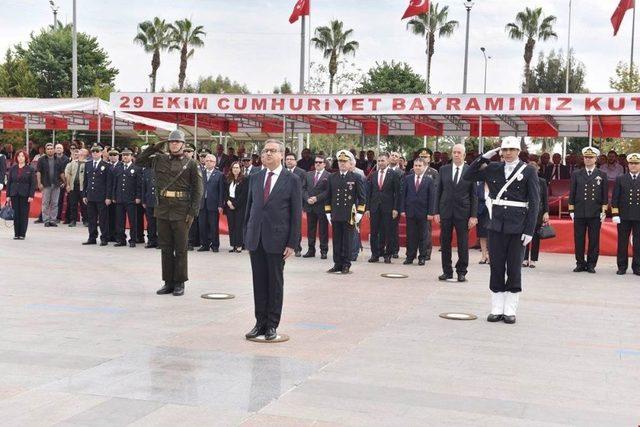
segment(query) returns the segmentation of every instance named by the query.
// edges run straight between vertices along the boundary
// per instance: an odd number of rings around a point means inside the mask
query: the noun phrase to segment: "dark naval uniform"
[[[152,168],[147,167],[143,169],[142,176],[142,203],[144,207],[144,213],[147,224],[147,241],[146,248],[153,248],[158,246],[157,229],[157,222],[154,213],[155,208],[157,204],[157,199],[155,183],[155,174]]]
[[[188,279],[187,249],[188,231],[198,211],[203,192],[203,183],[199,168],[195,160],[163,153],[161,149],[164,143],[159,143],[148,148],[140,154],[136,163],[141,166],[151,168],[155,174],[156,190],[158,198],[158,203],[154,210],[154,214],[157,220],[158,236],[158,243],[162,253],[162,277],[166,287],[177,294],[184,289],[184,284]]]
[[[576,267],[575,271],[586,271],[593,272],[597,263],[599,254],[599,244],[602,215],[606,213],[608,205],[608,181],[606,173],[596,168],[592,171],[583,168],[573,172],[570,183],[569,204],[569,212],[573,214]],[[585,246],[585,237],[588,233],[589,244],[586,261],[584,256]]]
[[[111,198],[116,204],[116,231],[115,235],[117,242],[116,246],[122,246],[126,245],[125,218],[128,219],[130,228],[129,238],[129,246],[135,247],[137,239],[137,205],[141,199],[142,185],[142,169],[132,162],[127,166],[120,161],[113,170],[113,183],[112,187]]]
[[[619,218],[619,222],[617,226],[618,233],[617,258],[618,274],[624,274],[628,267],[628,256],[629,235],[633,234],[633,250],[631,267],[634,274],[640,275],[640,173],[635,175],[635,180],[631,173],[627,171],[624,175],[617,177],[611,201],[612,211],[612,215]],[[640,156],[638,158],[640,162]]]
[[[352,234],[356,224],[355,213],[363,214],[365,210],[365,191],[361,180],[352,172],[343,173],[339,171],[334,173],[328,178],[325,202],[325,213],[330,214],[333,234],[333,250],[334,272],[347,272],[351,265],[351,252]]]
[[[85,170],[84,187],[82,197],[87,200],[87,209],[89,238],[86,244],[96,244],[98,235],[98,225],[100,230],[100,234],[101,246],[107,246],[109,238],[109,232],[108,209],[105,201],[110,198],[112,182],[111,165],[101,159],[98,161],[88,160],[85,164]]]

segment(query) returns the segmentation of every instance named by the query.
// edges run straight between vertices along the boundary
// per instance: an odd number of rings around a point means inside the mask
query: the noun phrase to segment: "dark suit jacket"
[[[464,173],[470,166],[463,164],[458,183],[457,185],[453,183],[453,163],[440,166],[438,178],[435,209],[435,213],[440,215],[440,219],[448,219],[467,220],[472,217],[477,217],[478,207],[478,200],[475,181],[469,181],[464,178]]]
[[[31,166],[27,165],[23,168],[22,174],[18,178],[18,168],[17,164],[10,168],[7,183],[7,197],[13,197],[17,196],[26,197],[34,197],[35,190],[37,185],[36,178],[36,172]]]
[[[202,176],[204,189],[200,205],[200,209],[206,209],[210,211],[215,211],[219,208],[224,206],[225,194],[225,178],[222,172],[214,169],[208,181],[207,180],[207,171],[204,169]]]
[[[50,175],[50,171],[48,165],[48,156],[44,155],[39,159],[37,164],[36,171],[41,174],[41,182],[44,187],[54,186],[58,186],[62,184],[63,180],[64,171],[66,164],[64,158],[59,158],[54,155],[53,158],[55,159],[54,168],[54,175],[52,178]]]
[[[401,180],[400,176],[397,172],[387,168],[382,188],[379,188],[378,183],[379,171],[376,171],[370,175],[366,198],[367,202],[366,206],[366,210],[373,213],[381,210],[386,213],[391,213],[392,210],[400,211],[401,207]]]
[[[416,191],[415,184],[415,174],[412,173],[404,176],[403,182],[402,212],[404,212],[408,218],[421,217],[425,220],[427,215],[432,215],[434,210],[435,189],[435,185],[432,178],[423,173],[419,188]]]
[[[570,179],[570,174],[568,166],[560,164],[559,167],[559,179]],[[547,165],[544,172],[544,177],[546,180],[548,182],[552,180],[552,177],[555,166],[556,165],[552,163],[548,165]]]
[[[307,172],[301,168],[297,166],[291,171],[291,172],[299,178],[302,184],[305,178]]]
[[[148,167],[143,169],[142,186],[142,203],[148,208],[154,208],[157,203],[157,198],[155,184],[155,171],[151,168]]]
[[[270,193],[266,203],[264,199],[264,183],[267,170],[263,170],[251,177],[245,216],[244,235],[245,245],[248,250],[256,251],[261,241],[265,252],[272,254],[283,254],[286,247],[296,248],[301,237],[301,222],[302,202],[300,180],[290,172],[283,168]]]
[[[313,212],[319,215],[324,214],[324,202],[326,195],[326,191],[328,187],[327,179],[329,178],[330,174],[324,169],[316,184],[314,186],[314,179],[316,172],[315,170],[306,173],[303,181],[302,188],[303,207],[305,212]],[[310,205],[306,202],[311,196],[316,196],[318,200],[314,205]]]
[[[134,163],[132,162],[127,170],[123,162],[119,162],[112,170],[111,199],[116,201],[116,203],[134,203],[136,199],[142,199],[142,168]]]
[[[85,163],[85,174],[83,196],[92,202],[103,202],[110,197],[113,176],[112,173],[112,167],[109,162],[106,162],[102,160],[99,161],[95,170],[93,166],[93,158]]]
[[[5,180],[6,172],[6,158],[4,154],[0,154],[0,184],[4,184]]]
[[[244,210],[246,206],[248,189],[249,185],[249,177],[245,177],[241,182],[236,185],[235,192],[235,198],[231,198],[229,195],[229,191],[230,183],[225,181],[225,197],[224,206],[225,212],[230,211],[226,202],[231,201],[234,206],[236,212],[240,212],[244,213]]]

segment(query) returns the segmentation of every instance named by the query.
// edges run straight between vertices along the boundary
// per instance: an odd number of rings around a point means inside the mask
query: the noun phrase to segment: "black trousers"
[[[108,208],[104,202],[105,201],[96,202],[92,201],[88,201],[87,208],[88,228],[90,241],[96,241],[98,236],[98,225],[100,229],[100,235],[101,241],[105,242],[109,241],[109,235],[110,233],[108,215]]]
[[[64,187],[63,186],[60,190],[58,198],[58,208],[57,217],[55,217],[59,220],[63,220],[62,213],[63,215],[65,197],[67,193]],[[69,210],[67,209],[65,213],[65,219],[64,217],[65,222],[69,222]]]
[[[28,201],[28,197],[24,197],[19,195],[11,197],[11,205],[14,210],[14,237],[25,237],[28,224],[28,220],[30,203]]]
[[[71,222],[77,221],[81,219],[84,222],[87,218],[87,212],[86,207],[82,201],[82,194],[80,190],[75,189],[68,193],[67,220]],[[80,216],[77,215],[80,213]]]
[[[574,218],[574,233],[575,255],[577,266],[586,267],[588,266],[595,267],[597,263],[599,255],[599,246],[601,223],[599,216],[592,218]],[[586,262],[584,257],[585,245],[585,236],[588,236],[589,241]]]
[[[187,245],[189,228],[191,224],[183,220],[173,221],[157,218],[158,234],[158,243],[161,250],[162,276],[162,280],[170,284],[183,283],[188,281]]]
[[[280,322],[283,302],[283,272],[285,263],[282,253],[266,253],[260,241],[256,250],[250,252],[250,258],[252,270],[254,299],[255,316],[257,324],[263,326],[277,328]]]
[[[433,247],[432,242],[432,222],[431,220],[427,220],[427,224],[426,251],[426,258],[431,258],[432,248]]]
[[[188,246],[194,247],[195,246],[200,246],[200,237],[199,222],[199,218],[200,217],[196,216],[193,221],[188,231]]]
[[[407,260],[414,260],[418,254],[419,260],[423,260],[426,258],[427,250],[428,224],[426,217],[420,216],[416,217],[406,217],[407,250]]]
[[[384,212],[379,208],[376,212],[370,212],[370,243],[372,255],[373,258],[378,258],[381,256],[391,256],[393,252],[391,236],[392,232],[392,223],[393,221],[391,212]]]
[[[440,237],[441,247],[441,256],[443,273],[448,274],[453,274],[452,261],[452,239],[454,228],[456,233],[457,242],[458,260],[454,268],[458,274],[466,274],[469,262],[468,243],[468,219],[443,219],[441,222],[441,233]]]
[[[236,209],[232,210],[227,208],[226,212],[229,234],[229,238],[231,247],[239,248],[243,246],[243,231],[244,209],[240,210]]]
[[[147,223],[147,238],[148,244],[158,245],[157,224],[157,220],[154,215],[154,207],[147,206],[144,211],[145,216]]]
[[[324,213],[320,214],[313,212],[307,212],[307,228],[308,248],[310,252],[315,253],[316,236],[319,230],[319,245],[321,253],[328,253],[328,222]]]
[[[201,209],[198,216],[200,237],[200,245],[203,247],[218,249],[220,245],[219,236],[219,214],[218,210],[211,211],[206,209]]]
[[[108,228],[108,241],[116,242],[116,205],[112,202],[107,208],[107,220],[109,225]]]
[[[540,242],[540,238],[538,233],[540,229],[542,224],[537,224],[535,228],[531,244],[526,246],[524,254],[524,260],[529,260],[529,251],[531,256],[530,260],[537,262],[539,258]]]
[[[392,255],[399,255],[399,228],[400,214],[394,219],[392,218],[391,228],[390,241]]]
[[[351,266],[351,256],[354,227],[347,222],[337,221],[332,222],[333,238],[333,256],[334,266],[338,268],[349,267]]]
[[[126,223],[125,218],[128,219],[130,227],[129,234],[129,242],[136,242],[137,230],[137,205],[134,203],[116,203],[116,232],[115,236],[117,241],[121,243],[126,243],[126,236],[125,229]]]
[[[489,230],[488,241],[488,246],[491,263],[490,264],[490,289],[494,292],[510,292],[515,293],[522,291],[521,274],[522,264],[524,256],[524,248],[521,240],[522,234],[506,234]]]
[[[145,243],[144,235],[144,231],[145,229],[144,224],[146,215],[145,210],[142,204],[137,204],[137,230],[136,239],[137,243]]]
[[[617,262],[618,269],[625,270],[628,268],[628,253],[629,237],[631,233],[633,236],[633,245],[632,262],[631,266],[633,272],[640,272],[640,221],[623,220],[617,226],[618,231]]]

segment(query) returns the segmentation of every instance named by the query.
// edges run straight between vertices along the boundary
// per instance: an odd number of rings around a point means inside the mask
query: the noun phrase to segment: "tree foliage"
[[[201,93],[218,94],[228,93],[233,94],[248,94],[250,92],[246,85],[238,83],[237,81],[233,81],[228,77],[223,77],[221,74],[216,77],[210,76],[204,77],[200,77],[195,85],[187,83],[182,89],[178,87],[172,87],[169,92]]]
[[[0,64],[0,96],[7,97],[35,97],[38,95],[37,90],[37,83],[35,77],[31,72],[28,65],[24,59],[16,58],[11,49],[8,49],[5,55],[4,63]]]
[[[187,60],[193,56],[195,48],[204,46],[204,37],[206,37],[206,33],[201,25],[195,26],[190,19],[176,20],[175,23],[170,25],[172,36],[172,41],[169,50],[176,50],[180,52],[180,60],[178,80],[179,89],[183,89],[186,76]]]
[[[340,61],[341,56],[351,55],[355,56],[356,51],[359,47],[359,43],[354,40],[349,40],[353,35],[353,29],[343,30],[343,22],[338,20],[332,20],[328,26],[317,27],[315,31],[315,36],[310,40],[314,47],[322,51],[324,59],[329,59],[328,69],[329,77],[329,93],[333,93],[334,83]]]
[[[368,71],[360,85],[356,90],[359,93],[410,93],[412,94],[425,92],[425,80],[412,69],[407,63],[391,61],[391,63],[385,61],[378,63]]]
[[[276,94],[292,94],[293,92],[292,87],[290,82],[285,78],[284,82],[278,86],[274,86],[273,93]]]
[[[635,65],[633,71],[629,69],[629,63],[619,62],[616,67],[615,76],[609,79],[609,83],[611,88],[619,92],[630,93],[635,93],[640,92],[640,75],[637,67]]]
[[[544,52],[540,53],[538,62],[536,66],[532,71],[531,85],[529,93],[565,93],[566,85],[566,61],[561,50],[558,54],[552,50],[545,58]],[[585,93],[589,91],[584,86],[586,74],[584,64],[574,58],[572,53],[570,57],[569,88],[569,93]]]
[[[157,71],[161,63],[161,52],[167,50],[171,44],[172,32],[173,27],[162,19],[156,17],[151,21],[145,21],[138,24],[138,32],[134,39],[134,43],[138,44],[143,47],[144,51],[152,54],[151,69],[151,91],[155,92],[157,76]]]

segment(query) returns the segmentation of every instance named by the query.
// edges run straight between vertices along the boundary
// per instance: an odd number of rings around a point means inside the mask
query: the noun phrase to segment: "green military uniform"
[[[162,277],[165,282],[165,287],[174,288],[183,288],[184,284],[188,279],[187,252],[187,244],[189,228],[198,211],[203,192],[203,184],[199,168],[195,160],[188,159],[183,155],[176,156],[162,152],[161,148],[165,143],[159,143],[148,148],[141,153],[136,162],[140,166],[153,168],[155,175],[158,201],[154,214],[157,220],[158,244],[162,253]],[[174,140],[184,140],[184,136],[180,133]],[[168,140],[172,140],[173,131]]]

